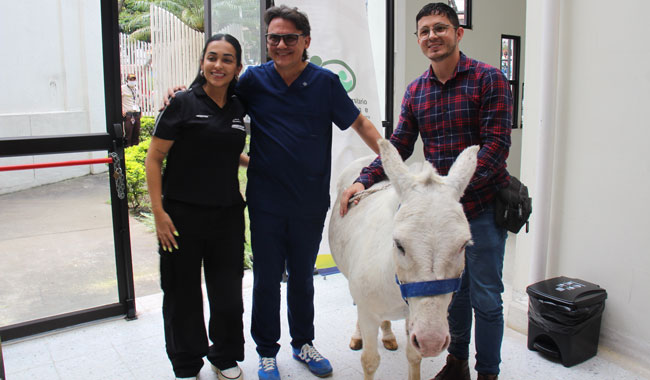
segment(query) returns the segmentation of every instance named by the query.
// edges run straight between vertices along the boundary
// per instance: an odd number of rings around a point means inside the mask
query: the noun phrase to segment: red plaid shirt
[[[446,175],[458,155],[468,146],[480,144],[477,168],[461,200],[468,219],[476,217],[493,201],[498,190],[507,185],[509,178],[505,162],[509,152],[513,105],[509,82],[498,69],[467,57],[462,52],[454,76],[444,84],[438,81],[431,67],[408,86],[403,99],[399,123],[390,140],[405,161],[411,155],[418,135],[422,136],[425,159],[435,167],[441,175]],[[358,179],[366,188],[386,177],[379,156],[371,165],[363,169]]]

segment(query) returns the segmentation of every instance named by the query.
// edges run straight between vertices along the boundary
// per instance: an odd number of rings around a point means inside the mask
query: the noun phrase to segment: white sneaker
[[[233,367],[227,369],[221,370],[216,367],[217,366],[212,365],[212,368],[215,373],[217,373],[219,380],[244,380],[243,370],[237,365]]]

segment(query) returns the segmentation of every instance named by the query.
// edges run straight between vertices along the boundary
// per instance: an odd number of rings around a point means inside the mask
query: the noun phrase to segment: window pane
[[[510,83],[514,103],[512,121],[513,119],[513,128],[517,128],[518,122],[517,118],[518,116],[519,90],[519,75],[518,71],[519,61],[519,49],[520,37],[516,36],[512,36],[502,35],[501,43],[500,62],[500,68]]]
[[[468,10],[469,10],[468,2],[472,0],[448,0],[449,5],[457,12],[459,20],[460,25],[464,27],[470,25],[469,14]]]
[[[88,175],[56,183],[0,195],[0,208],[2,215],[0,222],[0,302],[2,309],[0,316],[0,325],[4,326],[36,319],[118,302],[118,298],[112,218],[110,202],[109,175],[105,172],[97,175]],[[67,159],[82,159],[82,154],[38,156],[39,162],[52,162]],[[60,168],[39,169],[44,176],[55,175]],[[29,170],[14,173],[33,172]]]
[[[81,2],[77,1],[62,2],[56,1],[13,1],[3,3],[3,9],[0,13],[0,46],[12,59],[3,59],[0,65],[0,76],[3,89],[0,93],[0,138],[97,133],[106,132],[100,11],[100,1]]]
[[[504,74],[508,80],[514,80],[514,58],[516,54],[514,43],[514,39],[508,38],[502,38],[501,61],[501,69]]]
[[[0,46],[14,58],[1,60],[0,66],[0,79],[3,89],[0,93],[0,138],[7,139],[25,137],[99,133],[106,133],[100,1],[78,2],[34,1],[15,1],[2,4],[4,9],[0,13]],[[9,171],[0,173],[0,194],[63,180],[92,172],[90,166],[44,171]],[[9,166],[42,162],[43,156],[0,157],[0,166]],[[105,152],[98,156],[87,153],[76,155],[77,159],[107,157]],[[96,165],[95,169],[106,170],[105,166]]]
[[[251,65],[256,65],[261,63],[260,48],[261,50],[260,39],[260,4],[259,0],[212,0],[212,24],[211,26],[213,34],[220,33],[227,33],[232,35],[237,38],[242,46],[242,58],[244,67]]]

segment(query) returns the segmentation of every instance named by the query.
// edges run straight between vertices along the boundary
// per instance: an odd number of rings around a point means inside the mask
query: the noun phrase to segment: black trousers
[[[124,118],[124,131],[126,142],[125,147],[127,147],[139,144],[140,131],[141,127],[141,112],[127,112]]]
[[[164,293],[163,302],[163,318],[167,353],[177,377],[195,377],[202,367],[204,355],[214,365],[223,370],[236,365],[236,361],[243,361],[244,355],[242,280],[243,274],[244,218],[243,204],[225,208],[200,206],[164,199],[163,205],[181,236],[175,237],[180,248],[170,253],[159,249],[160,259],[161,287]],[[203,266],[210,314],[207,337],[205,328],[201,282],[201,263]]]

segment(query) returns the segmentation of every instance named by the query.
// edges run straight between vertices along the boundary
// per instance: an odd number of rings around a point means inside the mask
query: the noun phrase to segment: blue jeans
[[[450,305],[448,318],[450,329],[451,343],[448,349],[449,353],[460,359],[468,359],[472,322],[472,309],[474,310],[475,326],[476,369],[478,373],[489,374],[499,374],[500,354],[504,328],[502,293],[504,289],[502,279],[502,273],[507,232],[504,228],[497,226],[495,222],[494,208],[491,207],[470,222],[471,233],[474,244],[466,248],[465,254],[466,262],[460,290],[454,296]]]

